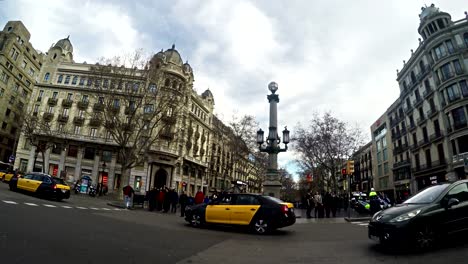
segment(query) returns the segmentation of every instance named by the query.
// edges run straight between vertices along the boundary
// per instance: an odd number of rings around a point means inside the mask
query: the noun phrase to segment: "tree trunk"
[[[123,200],[123,187],[124,187],[130,184],[130,173],[131,169],[127,168],[125,167],[127,166],[123,166],[121,174],[121,180],[119,189],[117,191],[118,193],[116,197],[120,200]]]
[[[45,152],[43,151],[41,151],[42,161],[42,172],[48,174],[48,168],[45,168]]]

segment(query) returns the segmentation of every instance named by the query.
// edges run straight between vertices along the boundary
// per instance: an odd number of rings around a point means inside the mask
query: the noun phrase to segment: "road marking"
[[[39,206],[37,204],[31,203],[23,203],[30,206]]]
[[[99,208],[91,207],[90,208],[90,209],[95,210],[99,210]]]
[[[89,209],[85,207],[78,207],[80,206],[76,207],[76,208],[81,209]]]
[[[122,209],[116,208],[115,208],[112,210],[119,211]]]
[[[368,223],[361,223],[358,225],[363,226],[368,226]]]
[[[4,203],[11,204],[17,204],[17,202],[11,201],[3,200]]]
[[[73,207],[70,206],[60,206],[63,208],[69,209]]]
[[[106,208],[102,208],[102,210],[110,211],[112,209]]]
[[[43,206],[51,208],[55,208],[56,206],[55,205],[47,204],[43,204]]]

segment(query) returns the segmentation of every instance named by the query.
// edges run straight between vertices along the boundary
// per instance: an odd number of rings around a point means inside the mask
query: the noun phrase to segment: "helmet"
[[[373,188],[371,188],[371,191],[375,191],[375,189]]]

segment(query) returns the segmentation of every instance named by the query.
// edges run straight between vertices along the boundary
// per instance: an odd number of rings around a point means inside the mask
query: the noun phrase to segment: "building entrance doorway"
[[[167,183],[167,176],[168,176],[167,172],[163,169],[159,169],[156,173],[155,176],[154,187],[156,188],[160,188],[164,187]]]

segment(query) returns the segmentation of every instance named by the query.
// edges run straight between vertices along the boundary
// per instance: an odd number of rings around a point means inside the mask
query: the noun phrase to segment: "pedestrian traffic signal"
[[[341,173],[343,176],[347,175],[347,169],[344,169],[344,167],[341,171]]]
[[[347,162],[347,166],[346,171],[347,169],[348,174],[352,175],[354,172],[354,160],[348,160]]]

